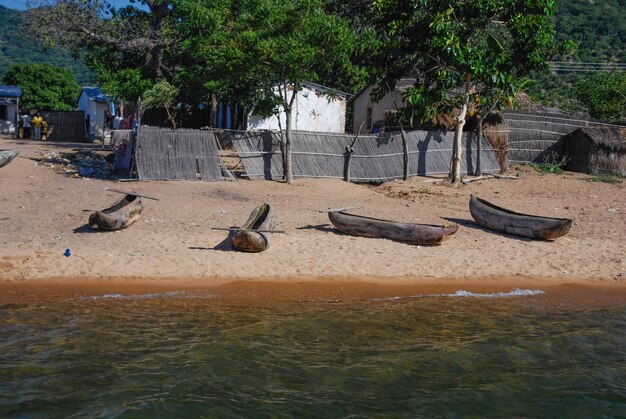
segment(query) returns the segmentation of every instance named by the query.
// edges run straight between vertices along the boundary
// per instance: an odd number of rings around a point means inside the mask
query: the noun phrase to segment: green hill
[[[70,69],[75,75],[79,84],[87,84],[93,75],[82,61],[73,59],[69,53],[57,49],[51,50],[46,50],[41,43],[26,36],[22,30],[21,25],[23,13],[19,11],[0,6],[0,78],[10,65],[16,63],[49,63],[64,68]]]
[[[592,63],[626,63],[626,20],[624,16],[625,0],[557,0],[557,10],[554,23],[558,41],[572,40],[578,43],[579,48],[575,55],[569,59],[575,62]],[[555,74],[534,75],[534,79],[538,82],[529,91],[531,96],[545,105],[558,107],[566,111],[575,112],[588,110],[588,104],[580,102],[576,96],[576,87],[588,74],[584,72],[560,72]],[[565,58],[556,58],[560,61],[565,61]],[[626,96],[626,91],[620,93]]]

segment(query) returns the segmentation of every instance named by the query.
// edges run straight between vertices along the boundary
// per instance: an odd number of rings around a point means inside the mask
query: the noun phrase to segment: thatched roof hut
[[[568,159],[567,170],[593,174],[612,174],[626,175],[626,139],[623,133],[616,129],[608,127],[584,127],[577,129],[561,139],[565,145],[565,153]]]

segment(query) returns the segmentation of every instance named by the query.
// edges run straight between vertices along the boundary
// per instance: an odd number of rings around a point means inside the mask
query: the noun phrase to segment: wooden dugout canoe
[[[0,167],[6,166],[8,164],[20,153],[20,149],[12,149],[10,150],[0,150]]]
[[[243,230],[260,230],[263,232],[251,231],[236,231],[233,235],[231,240],[234,249],[245,252],[260,252],[265,250],[270,246],[271,231],[274,227],[276,223],[276,217],[270,204],[264,203],[254,209],[248,219],[241,228]]]
[[[100,211],[96,211],[91,214],[89,218],[89,224],[91,227],[105,230],[116,230],[126,228],[140,218],[143,208],[141,198],[135,195],[128,194],[110,207]]]
[[[499,207],[485,200],[472,195],[470,199],[469,206],[470,212],[475,221],[482,226],[492,230],[514,235],[536,239],[547,240],[553,240],[563,236],[569,232],[572,223],[572,219],[545,217],[519,213]]]
[[[329,212],[328,216],[332,224],[340,231],[347,234],[355,236],[373,238],[381,238],[404,242],[419,245],[435,245],[439,244],[457,231],[459,226],[455,224],[447,226],[407,223],[402,223],[355,215],[339,211],[340,212]]]

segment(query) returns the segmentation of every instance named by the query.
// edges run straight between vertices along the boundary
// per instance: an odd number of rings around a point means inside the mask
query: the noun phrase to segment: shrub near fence
[[[48,124],[49,140],[59,141],[80,142],[85,141],[84,111],[51,111],[49,112],[42,112],[42,115]]]

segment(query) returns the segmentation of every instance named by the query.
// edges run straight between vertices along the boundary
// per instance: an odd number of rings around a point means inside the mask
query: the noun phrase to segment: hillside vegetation
[[[626,63],[626,20],[624,16],[625,0],[557,0],[557,10],[554,23],[558,41],[572,40],[578,43],[579,47],[577,52],[570,58],[559,57],[557,61],[564,61],[568,60],[587,63]],[[576,91],[588,84],[589,80],[596,80],[600,75],[608,73],[595,72],[588,74],[584,72],[561,72],[557,74],[535,75],[537,83],[529,92],[532,97],[549,106],[555,106],[568,111],[589,111],[589,104],[581,100],[581,95]],[[612,78],[624,79],[626,75],[623,71],[619,74],[615,74]],[[622,91],[617,96],[626,95],[626,91]]]
[[[76,76],[78,82],[82,84],[87,83],[91,77],[91,73],[81,60],[76,60],[72,58],[70,54],[57,50],[46,50],[41,43],[28,37],[22,32],[21,25],[23,13],[19,11],[0,6],[0,78],[3,75],[11,64],[22,63],[48,63],[71,70]]]

